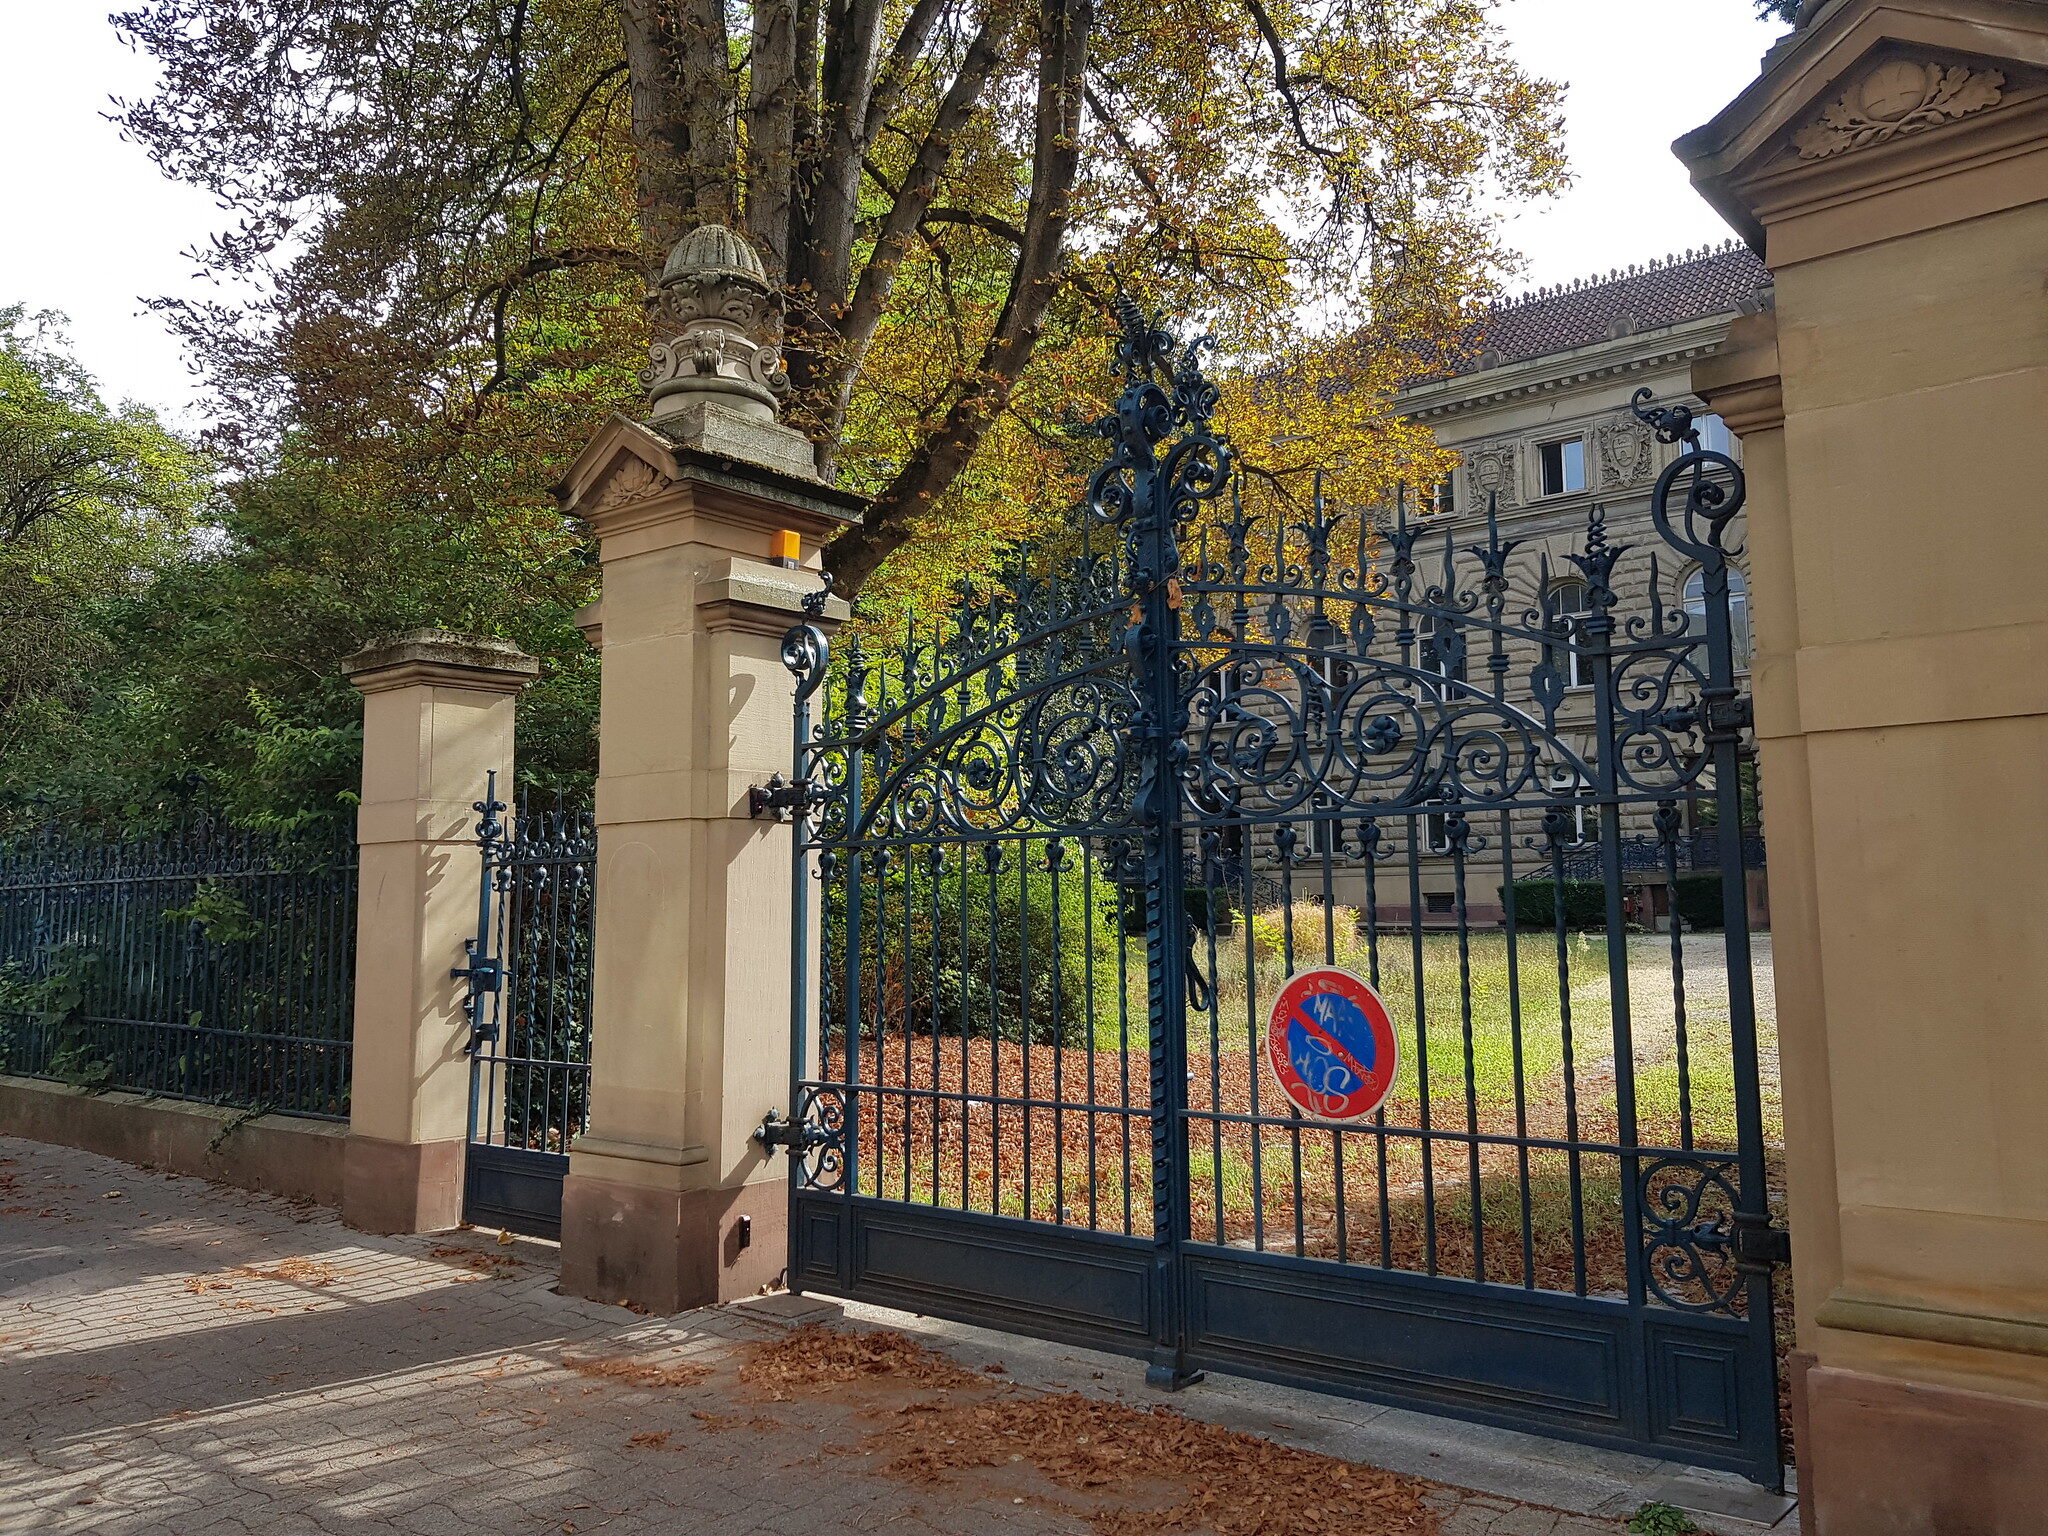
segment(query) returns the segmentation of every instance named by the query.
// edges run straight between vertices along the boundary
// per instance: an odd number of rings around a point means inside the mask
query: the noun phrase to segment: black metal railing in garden
[[[1619,839],[1620,868],[1624,873],[1685,874],[1718,873],[1722,865],[1724,839],[1717,829],[1710,828],[1676,833],[1669,839],[1647,835]],[[1566,852],[1562,860],[1565,879],[1599,880],[1604,879],[1603,852],[1596,842]],[[1741,867],[1748,870],[1765,868],[1765,842],[1761,833],[1744,832],[1740,838]]]
[[[350,1086],[357,874],[353,840],[278,838],[198,818],[170,831],[128,836],[60,827],[0,844],[0,1071],[102,1088],[327,1119],[347,1118]]]

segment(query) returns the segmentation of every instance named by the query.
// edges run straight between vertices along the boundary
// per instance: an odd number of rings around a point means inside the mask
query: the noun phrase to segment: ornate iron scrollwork
[[[771,1110],[751,1138],[766,1148],[786,1148],[792,1160],[794,1177],[800,1188],[829,1193],[842,1192],[846,1189],[848,1119],[846,1098],[842,1089],[829,1085],[808,1085],[801,1090],[796,1114],[784,1119]]]
[[[1740,1312],[1750,1277],[1789,1259],[1789,1245],[1766,1213],[1744,1208],[1733,1158],[1667,1156],[1646,1164],[1638,1175],[1647,1286],[1661,1303],[1690,1311]]]

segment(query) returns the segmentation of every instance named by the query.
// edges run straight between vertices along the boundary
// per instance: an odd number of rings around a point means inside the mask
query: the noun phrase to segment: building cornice
[[[1396,405],[1403,416],[1419,421],[1433,421],[1490,408],[1518,399],[1580,389],[1612,379],[1685,365],[1718,352],[1738,311],[1725,311],[1655,333],[1616,337],[1570,351],[1546,354],[1404,390]]]

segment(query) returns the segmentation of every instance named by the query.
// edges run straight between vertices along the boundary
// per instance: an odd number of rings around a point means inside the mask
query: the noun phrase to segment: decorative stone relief
[[[1930,61],[1894,60],[1877,66],[1792,137],[1800,160],[1819,160],[1936,127],[2000,104],[2006,76],[1995,70],[1975,71],[1964,65],[1944,65]]]
[[[629,455],[621,458],[598,485],[588,499],[590,508],[595,511],[603,511],[651,499],[669,488],[672,482],[643,460]]]
[[[777,339],[781,320],[779,301],[753,248],[740,236],[720,225],[703,225],[689,232],[674,246],[660,278],[655,304],[657,312],[680,327],[679,334],[653,343],[649,367],[641,373],[655,420],[680,413],[686,406],[712,400],[759,421],[774,422],[778,399],[789,387]]]
[[[1654,437],[1649,427],[1624,411],[1598,425],[1593,433],[1599,482],[1602,489],[1632,486],[1650,479],[1654,469]]]
[[[1519,504],[1516,446],[1510,442],[1488,444],[1466,450],[1464,457],[1467,481],[1472,490],[1475,505],[1483,507],[1490,496],[1496,498],[1499,506],[1507,507]]]

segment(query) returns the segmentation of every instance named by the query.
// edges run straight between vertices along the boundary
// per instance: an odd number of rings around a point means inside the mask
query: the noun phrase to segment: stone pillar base
[[[2048,1403],[1891,1379],[1836,1367],[1816,1366],[1803,1373],[1806,1436],[1800,1448],[1802,1492],[1811,1486],[1812,1514],[1809,1536],[2033,1536],[2043,1530],[2048,1506]]]
[[[342,1213],[345,1223],[361,1231],[387,1235],[451,1230],[461,1222],[466,1143],[464,1139],[402,1144],[353,1133],[348,1137],[344,1160]]]
[[[728,1188],[674,1190],[617,1182],[572,1171],[565,1181],[563,1195],[561,1288],[565,1293],[661,1315],[747,1298],[778,1282],[786,1266],[788,1188],[780,1179]]]

